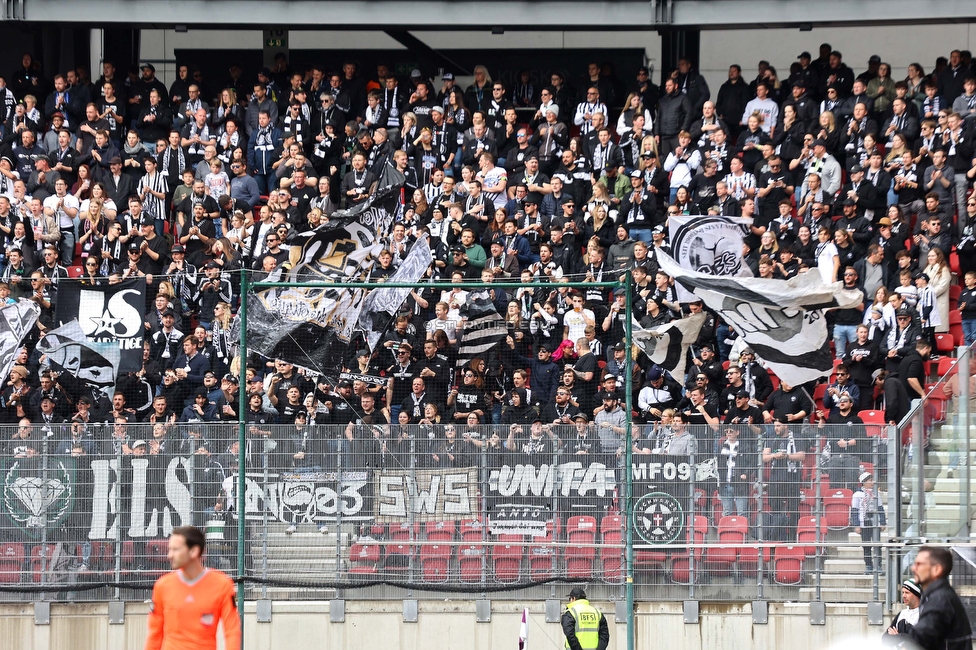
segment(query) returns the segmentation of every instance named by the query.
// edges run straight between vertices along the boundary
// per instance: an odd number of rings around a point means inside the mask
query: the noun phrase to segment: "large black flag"
[[[249,293],[247,305],[247,348],[270,358],[281,358],[295,365],[323,373],[333,365],[331,348],[336,339],[346,343],[357,321],[366,292],[362,289],[350,290],[335,285],[309,288],[288,287],[268,289]],[[376,258],[383,247],[381,240],[390,230],[399,205],[399,188],[394,186],[380,189],[366,203],[333,215],[329,222],[314,230],[299,234],[292,243],[289,261],[280,278],[282,282],[310,282],[333,283],[365,280]]]
[[[58,298],[56,308],[56,321],[59,325],[67,323],[76,318],[88,342],[95,343],[100,342],[116,344],[121,352],[119,372],[138,372],[142,366],[146,282],[141,277],[103,286],[83,286],[77,282],[64,282],[59,285]]]

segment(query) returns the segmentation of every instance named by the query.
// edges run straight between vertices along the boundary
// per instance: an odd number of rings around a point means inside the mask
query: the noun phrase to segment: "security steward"
[[[566,649],[571,650],[605,650],[608,646],[610,638],[608,624],[603,614],[589,603],[583,589],[576,587],[568,595],[569,603],[561,618],[561,622],[566,641]]]

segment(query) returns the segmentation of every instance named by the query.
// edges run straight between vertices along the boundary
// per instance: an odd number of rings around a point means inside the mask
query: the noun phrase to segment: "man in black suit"
[[[134,180],[128,175],[122,173],[122,162],[120,156],[115,156],[110,160],[109,165],[110,175],[104,179],[107,193],[109,197],[114,201],[116,205],[127,205],[128,197],[136,193],[136,185]]]

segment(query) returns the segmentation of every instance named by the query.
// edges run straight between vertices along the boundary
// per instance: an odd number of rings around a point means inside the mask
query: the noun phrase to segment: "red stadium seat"
[[[886,433],[886,422],[884,416],[884,412],[879,410],[863,410],[858,412],[858,415],[864,424],[866,433],[870,438],[872,436],[885,437]]]
[[[389,539],[399,541],[407,541],[420,539],[420,523],[415,523],[412,525],[408,523],[401,523],[399,524],[391,524],[389,531]]]
[[[951,353],[955,350],[955,343],[954,338],[951,334],[945,333],[935,334],[936,349],[940,354]]]
[[[22,581],[24,561],[26,557],[23,544],[12,542],[0,543],[0,583],[7,584],[17,584]]]
[[[824,495],[824,513],[826,524],[830,530],[843,530],[849,527],[851,500],[853,494],[851,490],[845,489],[833,489]]]
[[[803,563],[805,556],[804,547],[798,546],[778,546],[775,550],[773,565],[773,574],[775,583],[783,585],[797,585],[803,581]]]
[[[705,553],[703,545],[707,534],[708,526],[707,519],[703,516],[694,516],[694,531],[693,535],[690,525],[687,534],[687,539],[694,544],[694,566],[692,566],[691,550],[674,551],[671,555],[671,581],[680,584],[690,584],[696,581],[697,575],[701,572]]]
[[[386,554],[383,567],[386,571],[397,573],[405,573],[409,571],[410,559],[414,552],[414,548],[412,545],[399,543],[386,545]]]
[[[603,518],[601,522],[600,565],[604,582],[615,584],[620,583],[623,577],[623,556],[624,552],[623,525],[623,518],[618,515],[608,515]]]
[[[79,278],[84,274],[84,270],[82,266],[70,266],[67,268],[68,278]]]
[[[593,576],[593,562],[596,551],[596,543],[597,523],[595,518],[590,516],[576,516],[569,519],[566,526],[568,544],[565,550],[566,570],[566,578],[587,578]]]
[[[496,582],[508,584],[520,582],[522,560],[524,553],[524,547],[519,544],[497,544],[492,549],[492,563],[495,580]]]
[[[954,375],[958,372],[957,359],[950,357],[943,357],[939,359],[937,370],[937,375],[939,378]]]
[[[466,542],[482,541],[484,532],[483,530],[484,524],[479,520],[465,520],[461,522],[460,529],[460,533],[461,541]]]
[[[546,522],[546,535],[541,537],[534,537],[528,551],[528,564],[530,580],[534,582],[550,579],[555,574],[557,555],[557,548],[555,544],[560,532],[560,526],[558,518]]]
[[[426,540],[429,542],[443,542],[450,543],[454,541],[455,529],[455,523],[452,519],[451,521],[445,521],[427,522],[425,528]]]
[[[420,551],[421,574],[424,581],[431,583],[440,583],[447,582],[449,578],[449,568],[452,555],[452,547],[447,544],[432,544],[423,546]]]
[[[710,546],[706,553],[706,567],[711,574],[724,575],[730,572],[738,557],[739,549],[735,547]],[[747,518],[736,516],[723,516],[718,523],[718,543],[732,543],[739,544],[744,543],[749,525]]]
[[[379,544],[375,543],[361,543],[357,542],[350,547],[349,556],[349,561],[350,567],[348,572],[352,575],[373,575],[377,573],[378,565],[381,559],[381,549]]]
[[[817,532],[817,518],[812,517],[801,517],[797,529],[797,542],[801,544],[808,543],[803,547],[806,557],[814,557],[817,552],[818,533]],[[819,538],[819,542],[823,543],[826,538],[828,530],[827,524],[825,519],[821,519],[819,523],[820,527]]]
[[[485,558],[485,550],[483,545],[477,544],[462,544],[458,550],[459,579],[463,583],[477,583],[481,582],[483,573],[483,562]]]

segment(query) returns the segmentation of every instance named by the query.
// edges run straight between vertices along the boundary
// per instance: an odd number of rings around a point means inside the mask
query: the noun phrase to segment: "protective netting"
[[[444,421],[415,425],[247,425],[245,449],[239,449],[236,424],[181,423],[36,425],[29,441],[15,427],[3,432],[10,442],[3,466],[3,518],[0,534],[0,590],[30,599],[40,592],[66,598],[139,597],[167,567],[167,538],[174,526],[192,524],[207,530],[207,563],[244,581],[249,596],[310,597],[356,588],[372,597],[395,597],[407,589],[417,592],[498,593],[550,592],[552,582],[585,582],[617,595],[624,581],[628,538],[634,547],[635,587],[640,598],[673,598],[696,586],[700,596],[740,599],[776,588],[795,599],[831,583],[824,548],[838,545],[844,575],[860,575],[858,588],[869,589],[886,575],[880,544],[887,509],[886,428],[773,424],[712,427],[668,422],[633,426],[633,479],[628,487],[624,464],[627,430],[598,417],[596,422],[531,422],[481,426]],[[633,493],[633,517],[623,516],[627,487]],[[245,492],[237,493],[238,468],[244,466]],[[854,439],[858,444],[842,451],[837,441]],[[244,513],[244,535],[238,533],[239,513]]]

